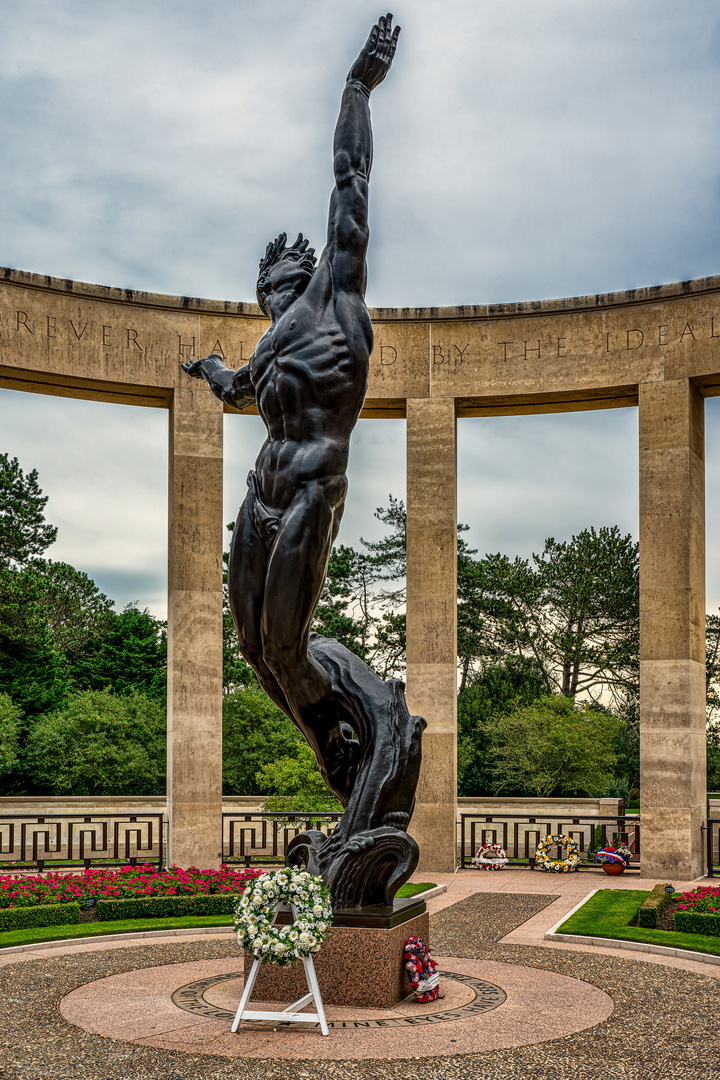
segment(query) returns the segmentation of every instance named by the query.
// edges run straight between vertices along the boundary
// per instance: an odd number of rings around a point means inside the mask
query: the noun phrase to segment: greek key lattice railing
[[[61,869],[65,867],[88,866],[136,865],[145,862],[162,866],[164,861],[164,814],[147,813],[134,815],[112,814],[75,815],[59,814],[40,816],[0,814],[0,871],[11,872],[17,866],[27,867],[33,864],[37,870]]]
[[[472,857],[482,845],[498,843],[505,849],[510,861],[508,868],[534,868],[536,847],[545,836],[563,834],[577,841],[580,851],[582,870],[602,870],[602,865],[589,860],[589,854],[618,838],[633,852],[628,870],[640,870],[640,819],[638,815],[628,815],[620,817],[592,816],[579,817],[547,815],[542,817],[461,814],[459,827],[460,863],[461,868],[472,867]],[[559,849],[553,857],[562,858],[567,854]]]
[[[281,816],[258,812],[250,813],[224,812],[223,817],[223,861],[227,863],[240,863],[247,866],[261,864],[283,864],[286,847],[297,834],[311,828],[320,830],[329,836],[342,815],[338,813],[318,813],[309,817],[289,814]]]

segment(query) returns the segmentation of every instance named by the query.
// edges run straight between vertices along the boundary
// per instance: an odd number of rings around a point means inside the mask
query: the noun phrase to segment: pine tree
[[[0,454],[0,568],[23,567],[33,558],[41,555],[56,539],[58,529],[46,523],[43,512],[48,500],[39,487],[37,470],[33,470],[25,476],[17,458],[10,459],[8,453]]]

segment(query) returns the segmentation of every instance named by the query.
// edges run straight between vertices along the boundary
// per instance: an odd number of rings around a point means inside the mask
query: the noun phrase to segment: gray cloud
[[[372,101],[376,148],[372,188],[368,301],[377,305],[483,303],[608,291],[718,273],[720,177],[720,15],[711,0],[681,6],[672,0],[512,0],[417,0],[395,14],[403,29],[395,69]],[[159,0],[111,5],[85,0],[6,0],[0,7],[0,136],[6,151],[0,166],[0,262],[33,271],[161,292],[252,299],[258,256],[279,229],[302,230],[321,246],[331,182],[331,137],[343,76],[380,8],[366,0],[265,0]],[[103,588],[121,604],[136,599],[162,614],[165,588],[167,417],[160,411],[43,398],[0,392],[0,446],[38,470],[60,537],[50,554],[92,571]],[[606,412],[460,422],[459,519],[470,523],[473,547],[529,555],[550,535],[563,538],[588,525],[617,524],[625,531],[637,532],[637,419],[633,409]],[[404,492],[404,423],[366,420],[354,435],[348,505],[340,539],[349,544],[378,533],[372,510]],[[226,521],[233,517],[261,437],[259,420],[226,418]],[[720,604],[720,522],[714,498],[720,471],[715,402],[708,402],[708,604]]]

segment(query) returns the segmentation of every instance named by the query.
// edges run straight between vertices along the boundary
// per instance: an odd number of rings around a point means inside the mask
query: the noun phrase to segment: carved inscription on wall
[[[76,321],[70,318],[63,319],[56,315],[48,314],[40,318],[16,307],[14,314],[14,331],[21,336],[25,334],[39,342],[45,342],[49,347],[56,343],[62,343],[71,345],[82,342],[95,344],[101,348],[107,349],[119,346],[129,350],[136,349],[145,353],[145,347],[139,339],[139,330],[132,326],[109,323],[101,323],[80,319]],[[194,338],[189,346],[194,349]],[[182,347],[187,347],[187,342]]]
[[[434,343],[431,348],[433,366],[460,366],[465,361],[485,357],[506,362],[559,358],[571,354],[573,350],[573,333],[569,330],[564,334],[534,338],[490,339],[479,345],[461,341]],[[684,318],[675,325],[669,321],[642,328],[636,325],[601,333],[596,342],[595,352],[599,357],[608,353],[627,352],[673,345],[682,345],[701,340],[720,339],[720,316],[711,316],[691,321]],[[584,341],[581,347],[583,352],[588,350]]]
[[[626,386],[649,380],[703,375],[720,370],[720,291],[650,302],[573,310],[524,311],[479,318],[388,319],[374,322],[375,346],[370,363],[369,399],[396,399],[440,394],[479,396],[545,393],[576,388]],[[51,291],[10,287],[0,290],[0,365],[118,383],[170,388],[184,379],[177,362],[217,353],[232,368],[247,363],[268,322],[249,314],[231,314],[146,306],[136,301],[114,302]]]

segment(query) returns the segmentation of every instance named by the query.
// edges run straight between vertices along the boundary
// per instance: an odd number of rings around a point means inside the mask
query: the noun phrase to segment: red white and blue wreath
[[[439,987],[439,975],[436,962],[431,958],[429,948],[422,939],[414,936],[406,940],[403,947],[403,957],[413,991],[417,1002],[422,1003],[435,1000],[442,996]]]
[[[505,849],[499,844],[485,844],[479,848],[471,862],[479,869],[484,870],[499,870],[509,863]]]

